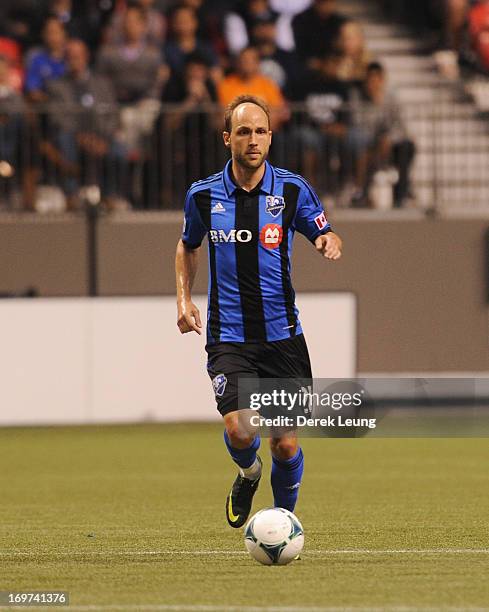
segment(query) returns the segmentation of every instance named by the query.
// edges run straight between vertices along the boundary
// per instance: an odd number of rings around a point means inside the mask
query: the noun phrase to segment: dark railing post
[[[440,150],[440,156],[438,150],[438,145],[439,141],[438,132],[442,123],[444,109],[443,108],[443,101],[440,86],[435,86],[434,103],[432,109],[432,138],[433,172],[432,197],[433,201],[431,207],[431,213],[437,214],[441,209],[440,202],[440,194],[441,192],[439,182],[439,169],[444,160],[444,152]]]
[[[101,198],[100,189],[96,184],[88,187],[84,188],[83,199],[84,197],[87,226],[87,267],[88,289],[88,296],[93,297],[98,296],[98,242],[97,238],[98,230],[98,223],[100,215],[100,206]]]

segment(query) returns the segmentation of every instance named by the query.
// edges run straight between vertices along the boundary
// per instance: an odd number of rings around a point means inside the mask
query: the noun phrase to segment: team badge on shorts
[[[285,207],[285,199],[281,196],[277,196],[271,195],[273,196],[266,196],[266,212],[272,215],[273,217],[277,217]]]
[[[217,397],[221,397],[224,393],[227,382],[227,377],[223,374],[219,374],[212,380],[212,384],[214,391],[214,392]]]

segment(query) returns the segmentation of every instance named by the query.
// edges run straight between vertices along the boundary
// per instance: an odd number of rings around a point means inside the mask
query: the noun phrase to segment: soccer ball
[[[258,512],[250,519],[245,527],[244,534],[245,546],[253,558],[264,565],[285,565],[289,563],[302,551],[304,544],[304,532],[301,523],[293,513],[283,508],[268,508]]]

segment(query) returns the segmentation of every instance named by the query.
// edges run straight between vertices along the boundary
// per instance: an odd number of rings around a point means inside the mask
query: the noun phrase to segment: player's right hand
[[[199,309],[197,307],[191,300],[178,304],[178,315],[177,326],[182,334],[188,333],[194,331],[200,335],[202,334],[202,326]]]

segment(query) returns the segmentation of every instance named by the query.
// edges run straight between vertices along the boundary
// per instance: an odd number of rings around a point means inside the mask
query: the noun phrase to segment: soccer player
[[[342,241],[332,230],[317,195],[301,176],[272,166],[267,160],[272,138],[268,106],[258,98],[246,95],[235,98],[225,110],[224,144],[231,151],[231,158],[221,172],[193,184],[186,195],[183,232],[176,251],[178,326],[181,333],[202,332],[201,315],[192,300],[191,291],[198,264],[198,251],[204,237],[208,237],[209,259],[209,279],[207,329],[208,372],[212,382],[218,409],[224,420],[224,439],[228,452],[240,470],[226,501],[226,516],[230,525],[237,528],[244,524],[250,513],[253,498],[261,477],[262,463],[258,453],[261,438],[240,424],[239,410],[249,408],[238,404],[238,381],[239,377],[311,379],[312,375],[308,352],[300,324],[290,277],[290,256],[295,230],[302,232],[325,258],[335,261],[341,257]],[[303,472],[303,454],[294,431],[270,439],[272,458],[271,482],[275,506],[294,511]]]

